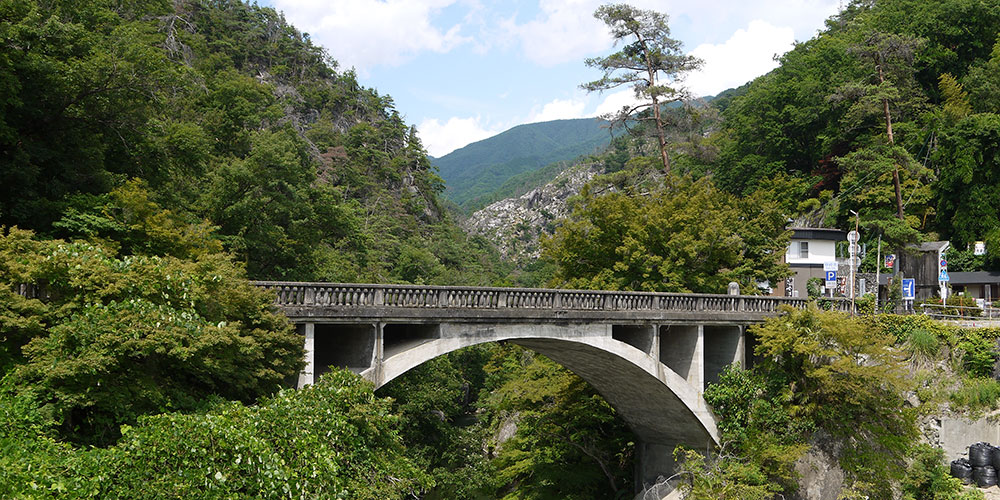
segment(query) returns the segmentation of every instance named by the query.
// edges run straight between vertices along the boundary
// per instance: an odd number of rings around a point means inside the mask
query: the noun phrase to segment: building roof
[[[792,240],[826,240],[841,241],[846,240],[846,232],[839,229],[829,228],[790,227],[789,229],[793,231]]]
[[[908,245],[911,247],[915,247],[921,252],[937,252],[950,243],[947,241],[931,241],[929,242],[924,242],[918,245]]]
[[[978,272],[949,272],[950,284],[955,285],[990,284],[1000,284],[1000,272],[976,271]],[[886,285],[888,278],[892,276],[891,272],[887,273],[882,273],[879,278],[880,285]]]
[[[949,272],[950,282],[954,284],[962,285],[967,284],[996,284],[1000,283],[1000,272],[994,272],[981,271],[977,272]]]

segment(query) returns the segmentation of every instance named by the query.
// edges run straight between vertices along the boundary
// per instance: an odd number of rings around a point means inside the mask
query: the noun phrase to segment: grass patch
[[[962,380],[961,386],[950,395],[950,399],[953,405],[957,409],[963,408],[973,412],[977,412],[995,409],[1000,398],[1000,381],[990,378],[967,378]]]
[[[917,328],[910,331],[906,343],[912,357],[928,360],[936,358],[939,354],[941,343],[937,334],[926,329],[921,328]]]

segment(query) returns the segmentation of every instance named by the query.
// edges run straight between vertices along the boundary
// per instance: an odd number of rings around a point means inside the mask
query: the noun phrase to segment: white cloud
[[[811,38],[817,30],[823,27],[823,20],[837,13],[840,5],[847,2],[840,0],[756,0],[751,2],[727,0],[701,0],[697,2],[670,0],[668,5],[652,6],[643,8],[652,8],[666,12],[671,15],[671,27],[685,26],[691,33],[703,34],[702,39],[708,41],[720,41],[735,29],[747,25],[748,20],[763,19],[775,26],[785,26],[793,28],[798,39],[803,40]]]
[[[526,123],[532,123],[563,119],[571,119],[584,117],[584,110],[587,104],[585,100],[580,100],[568,99],[564,100],[560,99],[554,99],[542,107],[541,111],[533,111]]]
[[[275,7],[284,12],[287,19],[298,28],[308,33],[321,45],[327,48],[332,56],[345,68],[355,67],[362,71],[380,65],[399,65],[422,51],[445,53],[471,39],[461,34],[462,24],[455,24],[444,30],[435,27],[431,21],[436,12],[456,2],[455,0],[273,0]]]
[[[625,89],[613,93],[606,96],[604,100],[598,105],[593,115],[598,116],[606,114],[612,114],[620,112],[626,106],[632,107],[642,102],[636,98],[634,90],[630,89]]]
[[[504,130],[504,128],[485,127],[479,116],[467,118],[451,117],[443,124],[437,119],[426,119],[417,126],[419,136],[425,148],[431,156],[440,157],[466,145],[492,136]]]
[[[535,19],[519,25],[512,18],[501,22],[508,36],[512,36],[519,40],[524,55],[528,60],[543,66],[550,66],[570,61],[580,62],[586,56],[607,49],[611,44],[612,40],[605,26],[592,15],[597,6],[601,2],[594,0],[539,0],[539,14]]]
[[[784,53],[792,48],[795,40],[794,31],[791,27],[777,27],[765,21],[753,20],[746,29],[737,30],[727,41],[721,44],[701,44],[690,53],[704,60],[704,66],[700,71],[689,74],[684,82],[695,96],[713,95],[723,90],[741,85],[775,68],[778,64],[773,57]]]

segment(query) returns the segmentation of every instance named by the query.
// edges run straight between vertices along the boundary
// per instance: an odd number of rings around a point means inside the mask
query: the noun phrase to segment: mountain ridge
[[[489,195],[510,178],[561,161],[569,161],[604,147],[610,142],[612,134],[604,125],[603,121],[596,118],[579,118],[518,125],[499,134],[467,145],[439,158],[431,157],[431,163],[438,168],[440,177],[446,181],[445,197],[459,205],[467,207],[468,202]]]

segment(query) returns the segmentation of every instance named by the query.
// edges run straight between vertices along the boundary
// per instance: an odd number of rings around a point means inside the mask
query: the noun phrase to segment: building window
[[[803,258],[804,259],[809,257],[809,253],[808,242],[800,242],[799,247],[799,258]]]

